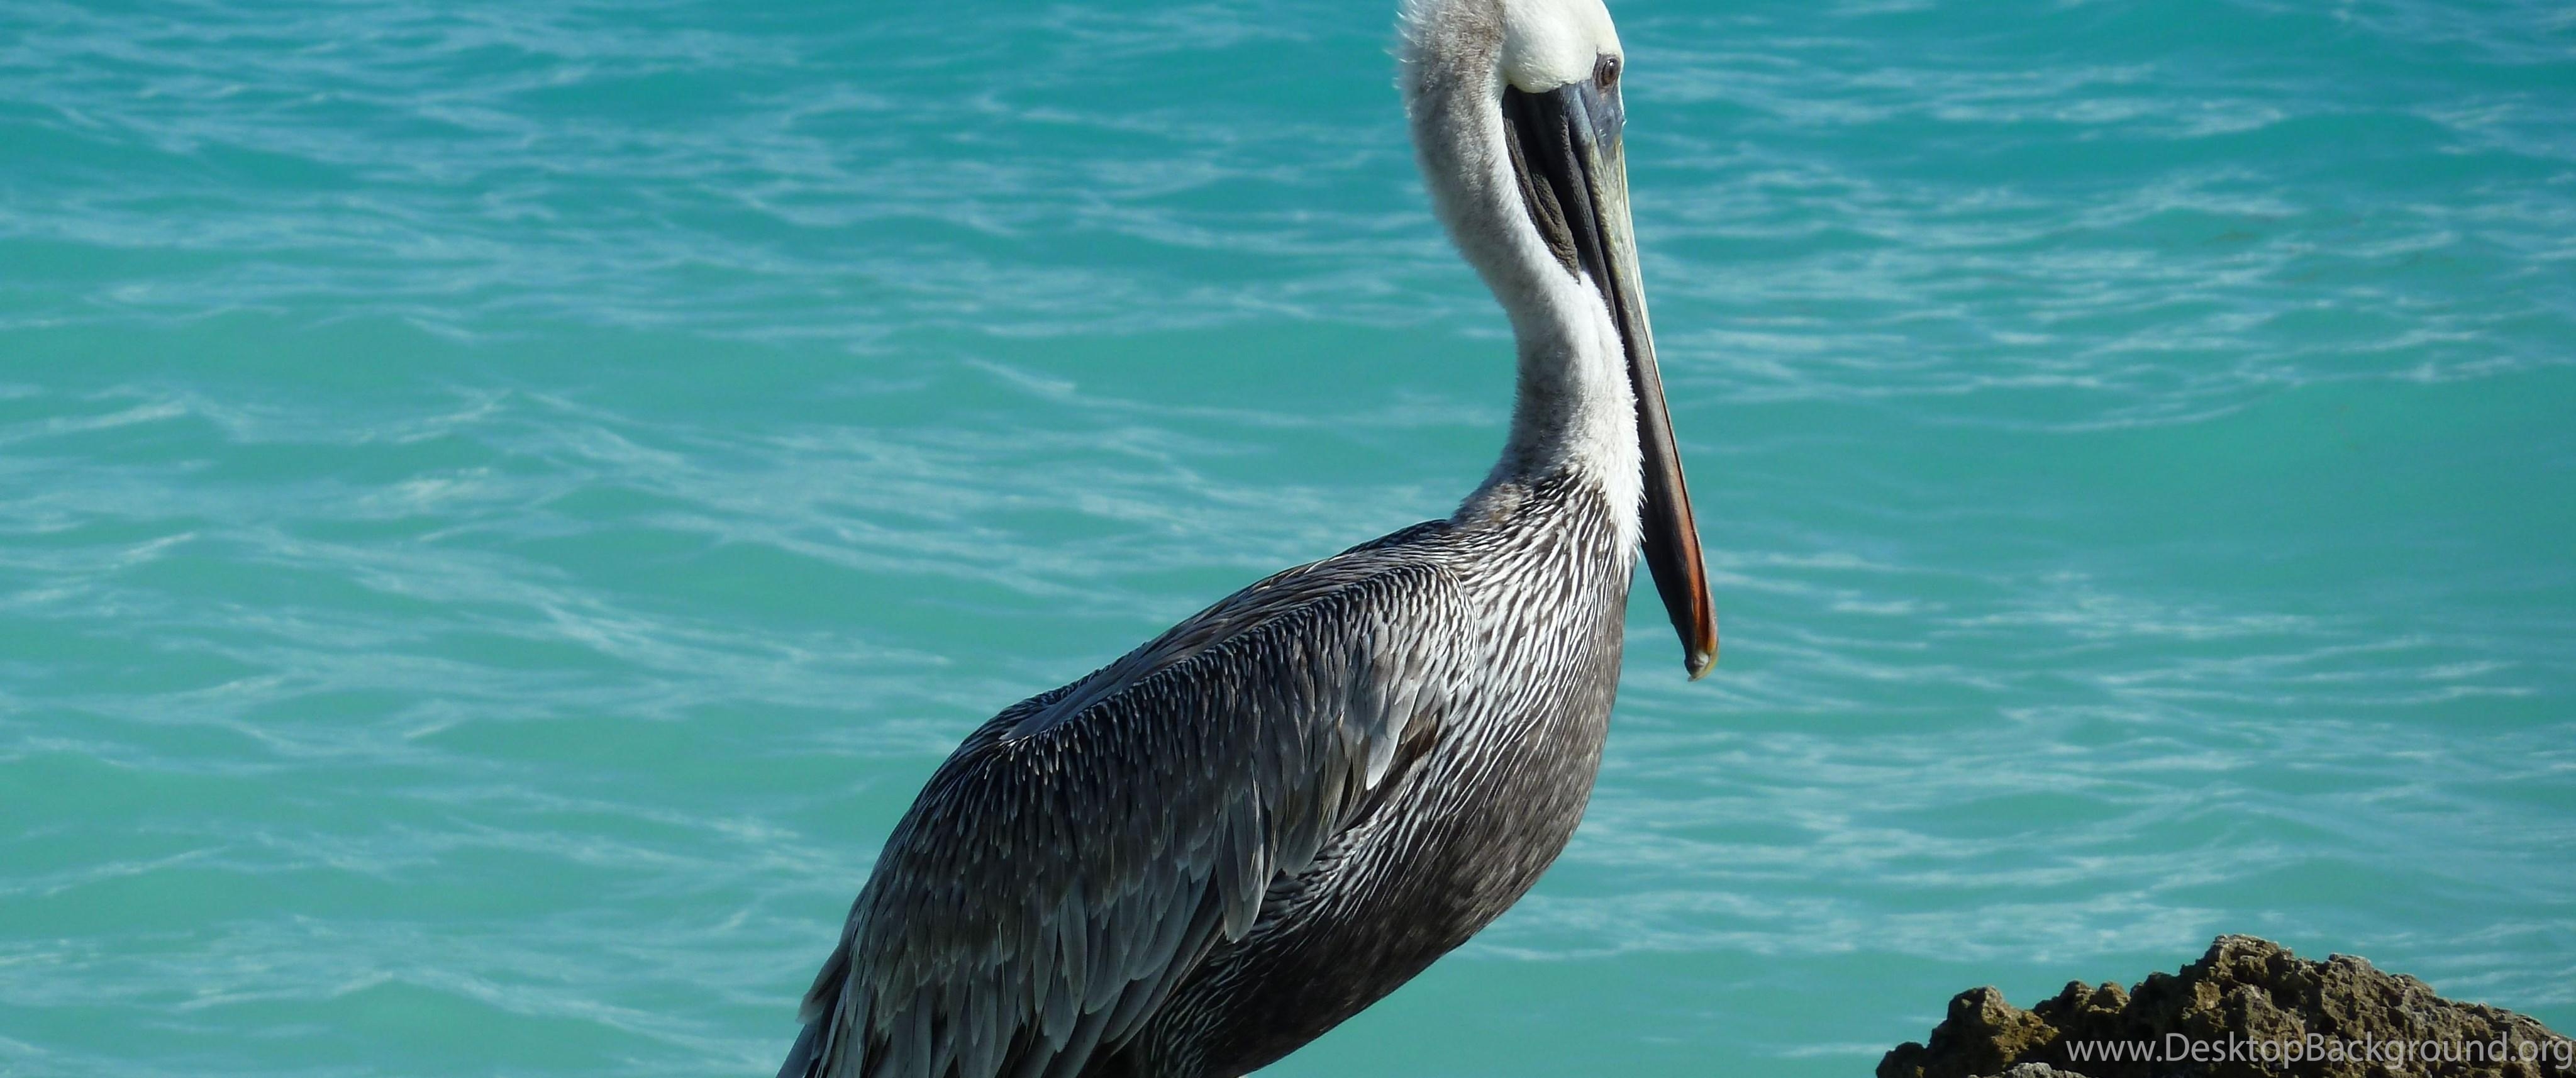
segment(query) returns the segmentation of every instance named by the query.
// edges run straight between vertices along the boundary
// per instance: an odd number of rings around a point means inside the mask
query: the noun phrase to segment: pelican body
[[[1529,889],[1570,839],[1591,793],[1616,689],[1630,580],[1641,547],[1696,679],[1715,661],[1716,633],[1695,527],[1663,401],[1630,228],[1620,135],[1622,51],[1601,0],[1416,0],[1404,11],[1401,84],[1433,208],[1509,314],[1518,346],[1512,428],[1495,469],[1449,518],[1420,524],[1252,584],[1087,677],[1008,708],[976,730],[937,770],[895,829],[810,992],[781,1078],[1233,1078],[1274,1061],[1381,998],[1492,921]]]

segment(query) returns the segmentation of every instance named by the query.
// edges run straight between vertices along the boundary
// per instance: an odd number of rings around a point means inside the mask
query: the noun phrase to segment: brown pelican
[[[1618,674],[1633,563],[1641,545],[1696,679],[1715,661],[1716,633],[1699,544],[1664,402],[1632,238],[1622,151],[1621,49],[1601,0],[1412,0],[1402,17],[1401,82],[1422,170],[1441,221],[1507,310],[1517,339],[1517,396],[1507,442],[1491,474],[1454,512],[1252,584],[1085,678],[1004,709],[941,764],[895,829],[810,992],[781,1078],[1233,1078],[1278,1059],[1389,993],[1497,917],[1532,885],[1570,838],[1595,780]]]

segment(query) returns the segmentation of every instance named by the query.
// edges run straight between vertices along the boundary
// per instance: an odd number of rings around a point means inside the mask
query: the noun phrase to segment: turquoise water
[[[1401,137],[1386,3],[1007,4],[8,2],[0,28],[0,1075],[720,1075],[774,1067],[795,1005],[888,826],[953,740],[998,707],[1076,676],[1247,580],[1448,509],[1496,451],[1509,393],[1501,318],[1431,225]],[[2576,1027],[2576,15],[2544,2],[1623,3],[1635,208],[1676,421],[1691,464],[1726,636],[1718,673],[1686,685],[1660,612],[1643,602],[1601,788],[1572,850],[1522,907],[1401,993],[1269,1072],[1281,1075],[1854,1075],[1934,1023],[1952,991],[1993,982],[2017,998],[2183,963],[2224,930],[2366,955],[2444,990]]]

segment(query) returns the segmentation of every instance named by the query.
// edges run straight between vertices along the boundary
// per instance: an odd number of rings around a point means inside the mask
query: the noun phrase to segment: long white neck
[[[1517,343],[1517,389],[1510,435],[1492,473],[1460,509],[1461,518],[1480,515],[1498,499],[1515,498],[1530,480],[1567,470],[1600,485],[1609,500],[1623,548],[1634,547],[1642,482],[1634,398],[1616,325],[1598,289],[1569,272],[1551,256],[1522,203],[1507,144],[1501,107],[1502,82],[1490,43],[1499,37],[1474,25],[1476,7],[1451,3],[1441,16],[1409,25],[1402,80],[1417,154],[1434,207],[1463,255],[1489,285],[1511,320]]]

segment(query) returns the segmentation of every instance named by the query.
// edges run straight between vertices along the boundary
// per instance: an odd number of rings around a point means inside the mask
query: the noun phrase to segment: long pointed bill
[[[1504,106],[1509,146],[1530,216],[1562,264],[1593,282],[1603,295],[1622,339],[1635,401],[1643,470],[1641,525],[1644,558],[1684,649],[1686,668],[1694,681],[1705,674],[1717,659],[1718,639],[1701,547],[1664,396],[1643,294],[1630,219],[1621,135],[1624,108],[1616,90],[1587,80],[1535,94],[1506,87]]]

